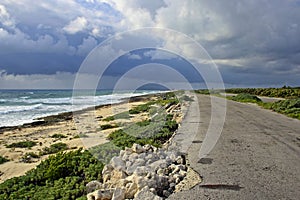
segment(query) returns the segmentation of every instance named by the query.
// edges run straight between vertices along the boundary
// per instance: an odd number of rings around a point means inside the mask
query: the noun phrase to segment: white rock
[[[137,158],[138,160],[138,154],[136,153],[132,153],[133,154],[130,154],[128,159],[130,162],[134,162]]]
[[[138,176],[137,178],[136,176],[136,181],[135,181],[137,185],[138,190],[140,190],[146,186],[147,186],[146,178]]]
[[[114,157],[110,160],[112,161],[110,162],[113,168],[119,170],[125,171],[125,166],[126,168],[125,162],[119,157]]]
[[[102,187],[102,183],[101,183],[98,181],[94,180],[94,181],[89,182],[86,186],[87,193],[90,193],[98,189],[101,189]]]
[[[160,168],[166,168],[167,166],[167,164],[165,160],[158,160],[150,164],[150,167],[154,169],[154,170],[158,170]]]
[[[92,193],[90,193],[87,195],[87,199],[90,200],[107,200],[111,199],[114,191],[113,189],[108,189],[106,190],[97,190]]]
[[[125,198],[125,191],[124,190],[120,188],[116,188],[112,196],[112,200],[124,200]]]
[[[114,169],[112,165],[108,164],[106,165],[105,165],[102,171],[102,174],[106,174],[111,172],[112,170],[113,172],[113,168]]]
[[[152,193],[148,187],[146,187],[144,188],[138,192],[135,196],[135,200],[151,200],[149,199],[154,200],[162,200],[164,199]]]
[[[149,170],[147,167],[143,166],[138,166],[140,167],[137,167],[133,174],[136,174],[138,176],[146,176]]]
[[[134,143],[132,147],[130,148],[134,151],[132,152],[135,152],[139,154],[144,152],[145,150],[141,145]]]
[[[135,197],[134,196],[137,192],[138,191],[137,184],[133,182],[129,183],[127,183],[126,188],[125,198],[127,199],[131,199]]]

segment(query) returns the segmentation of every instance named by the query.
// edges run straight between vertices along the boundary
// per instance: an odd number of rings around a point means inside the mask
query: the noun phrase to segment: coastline
[[[106,136],[113,131],[119,128],[112,128],[105,130],[93,130],[93,126],[86,125],[84,128],[84,132],[76,127],[78,122],[74,119],[74,115],[84,120],[85,116],[93,114],[97,122],[97,126],[108,124],[112,124],[112,122],[102,122],[101,119],[115,114],[119,112],[123,112],[131,108],[149,101],[162,95],[164,93],[155,93],[153,94],[147,94],[139,96],[135,96],[130,98],[124,98],[121,102],[114,104],[108,104],[95,106],[72,112],[67,112],[41,118],[34,122],[21,125],[22,126],[0,127],[0,155],[10,160],[0,165],[0,183],[1,183],[10,178],[23,175],[29,170],[34,168],[42,161],[46,159],[49,155],[43,155],[38,158],[32,158],[29,162],[25,162],[29,152],[30,153],[38,154],[55,143],[65,143],[68,147],[69,150],[79,149],[80,148],[87,149],[93,146],[105,143],[107,142]],[[38,145],[28,148],[8,148],[7,145],[23,141],[33,141]],[[141,116],[137,116],[131,120],[136,121],[144,118]],[[66,136],[62,138],[52,137],[56,134]],[[90,137],[84,137],[87,133]],[[122,121],[126,124],[126,119]]]

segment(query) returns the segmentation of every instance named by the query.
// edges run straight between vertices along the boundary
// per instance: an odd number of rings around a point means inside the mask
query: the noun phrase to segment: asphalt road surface
[[[176,193],[170,196],[169,199],[184,199],[188,200],[199,199],[293,199],[300,199],[300,120],[292,119],[282,115],[261,108],[256,105],[227,101],[227,111],[224,126],[220,137],[216,145],[210,153],[205,158],[199,159],[199,151],[205,136],[211,116],[210,96],[197,95],[198,99],[189,108],[186,116],[183,121],[181,129],[175,139],[179,141],[186,140],[189,145],[187,149],[188,157],[191,167],[199,173],[202,177],[203,181],[188,191],[184,191]],[[196,107],[200,108],[200,118],[194,118],[197,111]],[[214,97],[218,103],[222,99]],[[196,130],[195,137],[190,137],[195,134],[192,132]]]

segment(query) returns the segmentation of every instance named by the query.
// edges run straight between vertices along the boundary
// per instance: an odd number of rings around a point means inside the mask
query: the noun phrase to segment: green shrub
[[[34,200],[47,199],[86,199],[86,189],[85,185],[92,180],[101,180],[101,172],[104,165],[96,159],[87,151],[83,152],[81,148],[80,150],[64,153],[58,153],[57,155],[49,156],[49,158],[42,162],[34,169],[26,173],[26,175],[10,179],[0,184],[0,199],[30,199]]]
[[[89,152],[93,155],[100,161],[107,164],[113,157],[119,155],[119,153],[122,148],[121,148],[117,146],[112,142],[108,142],[106,143],[92,147],[89,150]]]
[[[67,144],[63,143],[59,142],[61,143],[57,143],[53,144],[49,147],[45,147],[42,152],[42,155],[52,154],[60,152],[68,149],[68,148]]]
[[[157,102],[153,101],[150,101],[144,104],[139,105],[129,110],[129,114],[137,114],[145,112],[148,112],[152,105],[153,105]]]
[[[253,95],[264,96],[272,97],[291,98],[299,98],[300,96],[300,89],[298,88],[294,88],[283,86],[285,87],[279,88],[238,88],[226,89],[226,92],[229,93],[233,93],[237,94],[242,93],[248,93]]]
[[[104,118],[103,121],[108,121],[106,122],[113,121],[115,119],[114,116],[111,116]]]
[[[26,154],[22,156],[21,161],[25,163],[31,163],[33,158],[39,158],[40,156],[33,152],[27,152],[29,153],[24,153]]]
[[[87,134],[81,133],[74,136],[75,140],[77,138],[87,138],[89,136]]]
[[[2,156],[0,156],[0,164],[2,164],[9,161],[10,160]]]
[[[264,106],[262,107],[268,108],[274,111],[287,115],[287,116],[300,119],[300,98],[296,98],[298,99],[291,99],[283,100],[269,104],[262,105]]]
[[[36,145],[37,143],[33,141],[23,141],[21,142],[13,143],[7,146],[9,148],[30,148]]]
[[[194,101],[194,99],[186,95],[185,95],[181,98],[180,99],[180,100],[185,101]]]
[[[63,138],[67,138],[68,137],[62,134],[54,134],[50,137],[53,138],[59,138],[59,139]]]
[[[236,96],[230,97],[229,98],[229,99],[240,102],[244,102],[255,103],[261,102],[261,98],[260,100],[257,96],[249,94],[243,93],[237,95]]]
[[[101,128],[101,130],[112,129],[112,128],[116,128],[119,126],[115,124],[111,125],[113,124],[105,124],[100,126]]]
[[[151,122],[151,120],[145,120],[141,121],[136,123],[136,124],[141,127],[144,126],[148,126]]]

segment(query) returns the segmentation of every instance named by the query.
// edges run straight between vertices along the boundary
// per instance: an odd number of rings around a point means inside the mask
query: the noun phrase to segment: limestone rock
[[[114,190],[112,189],[108,189],[104,190],[97,190],[92,193],[88,194],[87,197],[88,200],[111,200],[113,195]]]
[[[125,191],[124,190],[120,188],[116,188],[112,196],[112,200],[124,200],[125,198]]]
[[[187,174],[187,168],[185,164],[185,157],[178,152],[164,149],[159,149],[149,145],[142,146],[135,143],[131,148],[126,148],[120,152],[119,156],[113,157],[110,163],[104,167],[102,172],[103,178],[103,184],[97,181],[93,181],[87,184],[87,190],[90,191],[97,190],[87,195],[89,200],[96,199],[102,200],[111,199],[115,200],[132,199],[144,199],[142,200],[152,199],[159,200],[170,195],[175,191],[176,187],[184,178]]]
[[[89,182],[86,186],[88,194],[89,193],[90,193],[98,189],[102,188],[102,183],[101,183],[98,181],[93,181]]]
[[[162,200],[164,199],[156,195],[151,192],[150,191],[149,187],[144,187],[143,189],[136,194],[134,199],[137,200],[149,200],[147,199],[151,200],[149,199],[154,200]]]

